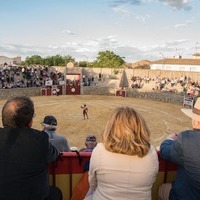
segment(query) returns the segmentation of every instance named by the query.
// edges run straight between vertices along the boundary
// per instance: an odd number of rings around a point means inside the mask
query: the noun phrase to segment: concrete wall
[[[192,77],[191,78],[192,80],[200,82],[200,72],[191,72],[179,71],[161,70],[142,69],[125,69],[126,71],[127,76],[128,80],[131,80],[132,76],[138,76],[143,77],[148,76],[151,78],[155,78],[159,75],[162,79],[164,77],[167,78],[179,78],[182,76]],[[100,73],[102,74],[104,79],[120,79],[122,74],[123,69],[116,69],[116,70],[112,68],[82,68],[82,74],[87,75],[85,76],[92,77],[92,76],[97,79],[98,79]],[[62,71],[63,72],[65,68],[63,67],[54,67],[56,68],[60,71]],[[117,75],[116,73],[117,71]]]

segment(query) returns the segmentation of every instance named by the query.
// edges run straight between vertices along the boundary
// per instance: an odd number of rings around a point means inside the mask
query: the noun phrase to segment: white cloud
[[[65,29],[67,30],[63,30],[62,33],[70,35],[74,35],[76,34],[71,31],[71,30]]]
[[[123,7],[119,6],[118,7],[114,7],[112,8],[114,12],[121,14],[124,16],[132,16],[138,21],[145,23],[148,18],[149,18],[151,17],[147,14],[141,15],[137,15],[132,12],[129,11]]]
[[[189,21],[184,22],[186,23],[175,24],[174,26],[175,28],[186,27],[189,25],[191,25],[192,22],[188,20]]]
[[[182,10],[180,9],[189,10],[192,8],[191,4],[191,0],[160,0],[158,1],[162,2],[167,5],[171,7],[176,10]]]
[[[147,20],[148,18],[149,20],[150,16],[146,14],[142,16],[140,15],[135,15],[135,18],[139,21],[143,22],[144,24]]]
[[[126,16],[130,16],[131,15],[130,11],[129,11],[124,8],[120,6],[116,7],[113,7],[113,10],[118,13],[122,14]]]
[[[176,10],[182,10],[180,9],[189,10],[193,7],[191,6],[192,0],[158,0],[159,1],[167,5]],[[145,3],[155,3],[157,0],[112,0],[111,2],[111,6],[113,7],[117,7],[124,4],[128,4],[130,5],[137,6],[141,5]]]
[[[106,37],[90,39],[85,41],[75,41],[59,44],[52,44],[47,46],[35,45],[29,45],[7,44],[0,42],[0,54],[12,57],[17,56],[22,56],[23,60],[28,56],[35,55],[39,55],[43,57],[50,56],[58,54],[63,55],[70,55],[76,59],[77,61],[85,59],[85,54],[90,62],[91,61],[95,60],[99,51],[103,51],[108,50],[115,52],[118,56],[125,57],[126,62],[134,62],[140,60],[148,59],[152,60],[161,59],[160,51],[166,57],[172,57],[178,52],[184,52],[191,55],[193,54],[191,46],[193,45],[191,41],[184,39],[178,40],[164,41],[160,44],[156,45],[142,46],[135,46],[134,44],[126,43],[126,44],[119,41],[117,35],[110,35]],[[6,52],[6,55],[4,53],[2,52]]]
[[[141,4],[142,0],[112,0],[111,2],[111,6],[114,7],[118,7],[120,5],[124,4],[139,5]]]

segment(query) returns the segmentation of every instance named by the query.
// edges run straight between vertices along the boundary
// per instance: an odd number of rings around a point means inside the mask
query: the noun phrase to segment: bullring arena
[[[58,119],[58,124],[57,133],[64,135],[68,140],[70,146],[75,146],[79,149],[84,147],[85,138],[87,134],[93,134],[97,136],[98,142],[102,141],[101,140],[101,134],[106,123],[110,115],[115,108],[121,106],[129,106],[134,108],[142,114],[146,121],[150,129],[151,133],[152,145],[159,146],[162,141],[166,138],[169,133],[178,132],[191,128],[191,120],[180,111],[183,106],[144,99],[132,98],[126,98],[118,96],[108,96],[86,95],[62,95],[60,96],[43,96],[31,97],[35,104],[36,116],[33,123],[33,128],[37,129],[41,129],[41,123],[44,116],[49,115],[53,115]],[[89,119],[84,121],[82,114],[82,109],[79,107],[84,104],[87,104],[89,111]],[[0,109],[6,100],[0,100]],[[2,124],[0,121],[0,125],[2,128]]]

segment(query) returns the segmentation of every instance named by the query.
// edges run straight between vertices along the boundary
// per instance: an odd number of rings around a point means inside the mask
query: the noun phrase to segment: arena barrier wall
[[[84,172],[84,166],[86,162],[90,159],[91,153],[89,152],[80,152],[79,156],[76,152],[64,152],[56,162],[49,164],[49,179],[50,185],[53,185],[58,187],[62,190],[63,196],[63,200],[70,200],[73,190]],[[158,151],[159,165],[159,171],[157,175],[157,177],[152,189],[152,200],[157,200],[159,186],[163,183],[169,183],[173,181],[175,177],[177,168],[178,167],[174,164],[166,161],[161,158],[159,153]]]

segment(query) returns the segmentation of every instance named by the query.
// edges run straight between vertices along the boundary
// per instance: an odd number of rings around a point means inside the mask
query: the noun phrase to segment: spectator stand
[[[185,107],[187,107],[192,108],[194,104],[194,96],[184,96],[183,105]]]
[[[53,81],[51,80],[46,80],[45,83],[45,88],[44,86],[41,90],[41,95],[50,96],[54,93],[52,93],[53,91],[52,87]]]
[[[66,74],[66,95],[80,95],[80,90],[81,92],[80,87],[81,87],[80,84],[80,80],[81,74]]]
[[[59,90],[59,95],[65,94],[65,90],[64,92],[65,88],[65,82],[66,81],[62,80],[60,82],[59,80],[59,85],[57,85],[57,89],[58,87],[60,91]]]

